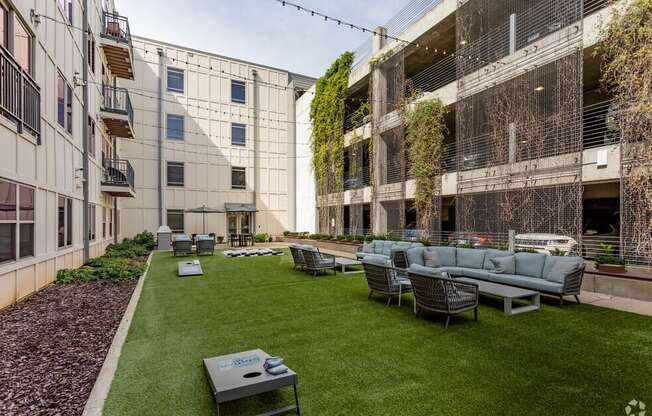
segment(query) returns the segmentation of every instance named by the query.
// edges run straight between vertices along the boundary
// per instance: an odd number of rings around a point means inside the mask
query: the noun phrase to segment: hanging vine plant
[[[410,164],[410,173],[414,179],[416,187],[415,194],[415,204],[419,214],[419,227],[424,230],[431,230],[433,218],[437,213],[438,207],[435,203],[435,198],[438,194],[440,188],[439,183],[441,172],[441,160],[444,138],[447,131],[444,118],[446,111],[442,103],[439,99],[417,102],[406,109],[405,117],[408,159]]]
[[[632,167],[627,179],[629,190],[637,195],[633,198],[645,203],[645,216],[649,218],[652,214],[652,46],[652,0],[633,0],[623,9],[616,10],[608,24],[603,27],[603,40],[597,52],[602,54],[602,81],[604,88],[613,94],[616,111],[616,119],[626,148],[623,157]],[[649,236],[649,229],[652,223],[646,223],[648,229],[640,230],[642,235]]]
[[[325,207],[327,194],[334,192],[341,192],[343,188],[344,146],[344,136],[343,127],[345,111],[345,100],[348,89],[348,83],[354,56],[352,52],[346,52],[339,57],[316,83],[316,92],[311,105],[310,117],[312,125],[312,165],[316,180],[318,195],[318,204],[322,218],[328,220],[328,213]]]

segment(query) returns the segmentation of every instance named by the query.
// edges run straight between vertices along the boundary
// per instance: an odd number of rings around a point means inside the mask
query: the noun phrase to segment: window
[[[167,114],[167,135],[168,139],[183,140],[184,138],[184,116],[179,115]]]
[[[167,186],[184,187],[184,162],[173,162],[167,161]]]
[[[109,237],[113,237],[113,209],[111,208],[109,209],[108,210],[108,220],[109,224],[108,225]]]
[[[34,255],[34,189],[3,180],[0,180],[0,262],[10,261]]]
[[[57,85],[57,120],[59,125],[67,130],[72,135],[72,89],[60,72],[58,72]]]
[[[233,122],[231,130],[231,141],[232,145],[245,146],[246,144],[246,125],[242,124],[234,123]]]
[[[167,225],[169,226],[173,233],[184,233],[184,214],[183,210],[167,210]]]
[[[95,38],[92,32],[89,31],[88,44],[88,54],[87,56],[89,68],[92,74],[96,74],[95,73],[96,65],[95,67],[96,59],[96,45]]]
[[[232,189],[246,189],[246,172],[245,168],[239,167],[232,167]]]
[[[72,4],[72,0],[59,0],[59,4],[63,12],[65,18],[66,17],[67,18],[69,23],[72,24],[73,22]]]
[[[96,206],[91,204],[88,208],[89,208],[89,240],[93,242],[96,238]]]
[[[231,99],[233,103],[246,104],[246,86],[245,82],[241,81],[231,80]]]
[[[59,196],[58,201],[58,247],[61,248],[72,245],[72,199],[64,196]]]
[[[18,63],[27,73],[31,73],[31,60],[32,38],[24,24],[14,11],[14,38],[13,53],[14,57]]]
[[[184,93],[184,71],[180,69],[172,68],[167,68],[167,90],[171,92],[175,92]]]
[[[8,48],[8,16],[9,14],[7,9],[0,3],[0,43],[3,47]]]
[[[95,127],[95,123],[91,116],[89,116],[88,119],[88,151],[90,156],[94,158],[96,157],[96,146]]]
[[[106,207],[102,207],[102,238],[106,238],[107,232],[107,209]]]

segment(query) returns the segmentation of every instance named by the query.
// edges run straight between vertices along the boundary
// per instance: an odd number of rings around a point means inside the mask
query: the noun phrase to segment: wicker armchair
[[[192,255],[192,247],[193,243],[191,239],[186,235],[179,235],[174,240],[172,244],[173,250],[173,256],[176,256],[177,254],[186,255]]]
[[[370,299],[374,292],[380,293],[384,295],[388,296],[387,302],[387,306],[391,305],[392,296],[398,296],[398,306],[401,307],[401,301],[403,293],[408,293],[412,291],[411,285],[404,270],[393,267],[386,264],[386,260],[372,257],[367,258],[362,261],[369,289],[369,293],[368,298]]]
[[[305,263],[305,270],[312,272],[315,277],[318,272],[331,269],[335,274],[337,273],[336,269],[335,256],[328,254],[322,253],[316,248],[312,249],[302,248],[301,250]]]
[[[297,269],[298,267],[301,271],[302,270],[306,267],[306,265],[302,251],[301,246],[294,244],[289,244],[289,247],[293,258],[294,264],[293,269]]]
[[[461,313],[470,310],[474,310],[474,320],[477,320],[477,315],[479,292],[477,284],[460,282],[451,279],[447,273],[443,272],[441,277],[433,275],[429,275],[408,271],[409,278],[412,284],[415,300],[415,315],[418,316],[423,309],[435,312],[447,314],[445,329],[449,326],[451,315]]]
[[[214,237],[206,236],[198,236],[196,240],[196,251],[197,255],[205,254],[209,254],[213,255],[215,247],[215,241]]]
[[[579,269],[565,276],[564,277],[563,290],[559,297],[560,302],[560,306],[563,305],[564,296],[573,296],[578,304],[580,303],[579,296],[581,289],[584,274],[586,265],[583,263]]]

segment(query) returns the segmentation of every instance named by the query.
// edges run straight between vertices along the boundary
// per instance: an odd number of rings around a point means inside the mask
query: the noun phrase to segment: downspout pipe
[[[83,162],[83,259],[85,263],[90,259],[90,225],[89,210],[90,206],[89,185],[89,151],[88,140],[89,131],[88,127],[89,111],[88,70],[89,70],[88,61],[89,50],[88,45],[88,34],[89,30],[88,17],[88,0],[83,0],[83,6],[82,43],[83,47],[82,78],[83,103],[82,136]]]
[[[164,224],[163,219],[164,217],[163,212],[164,208],[163,203],[163,174],[162,170],[163,162],[162,160],[163,156],[163,127],[164,123],[163,116],[163,88],[164,54],[162,47],[157,49],[159,57],[159,68],[158,91],[158,106],[159,128],[158,147],[157,151],[158,163],[158,220],[159,226]]]

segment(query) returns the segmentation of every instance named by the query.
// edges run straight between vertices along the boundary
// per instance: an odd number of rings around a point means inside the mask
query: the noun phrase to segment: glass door
[[[251,223],[251,214],[245,212],[241,213],[227,213],[228,229],[228,234],[246,234],[250,233],[252,228]]]

